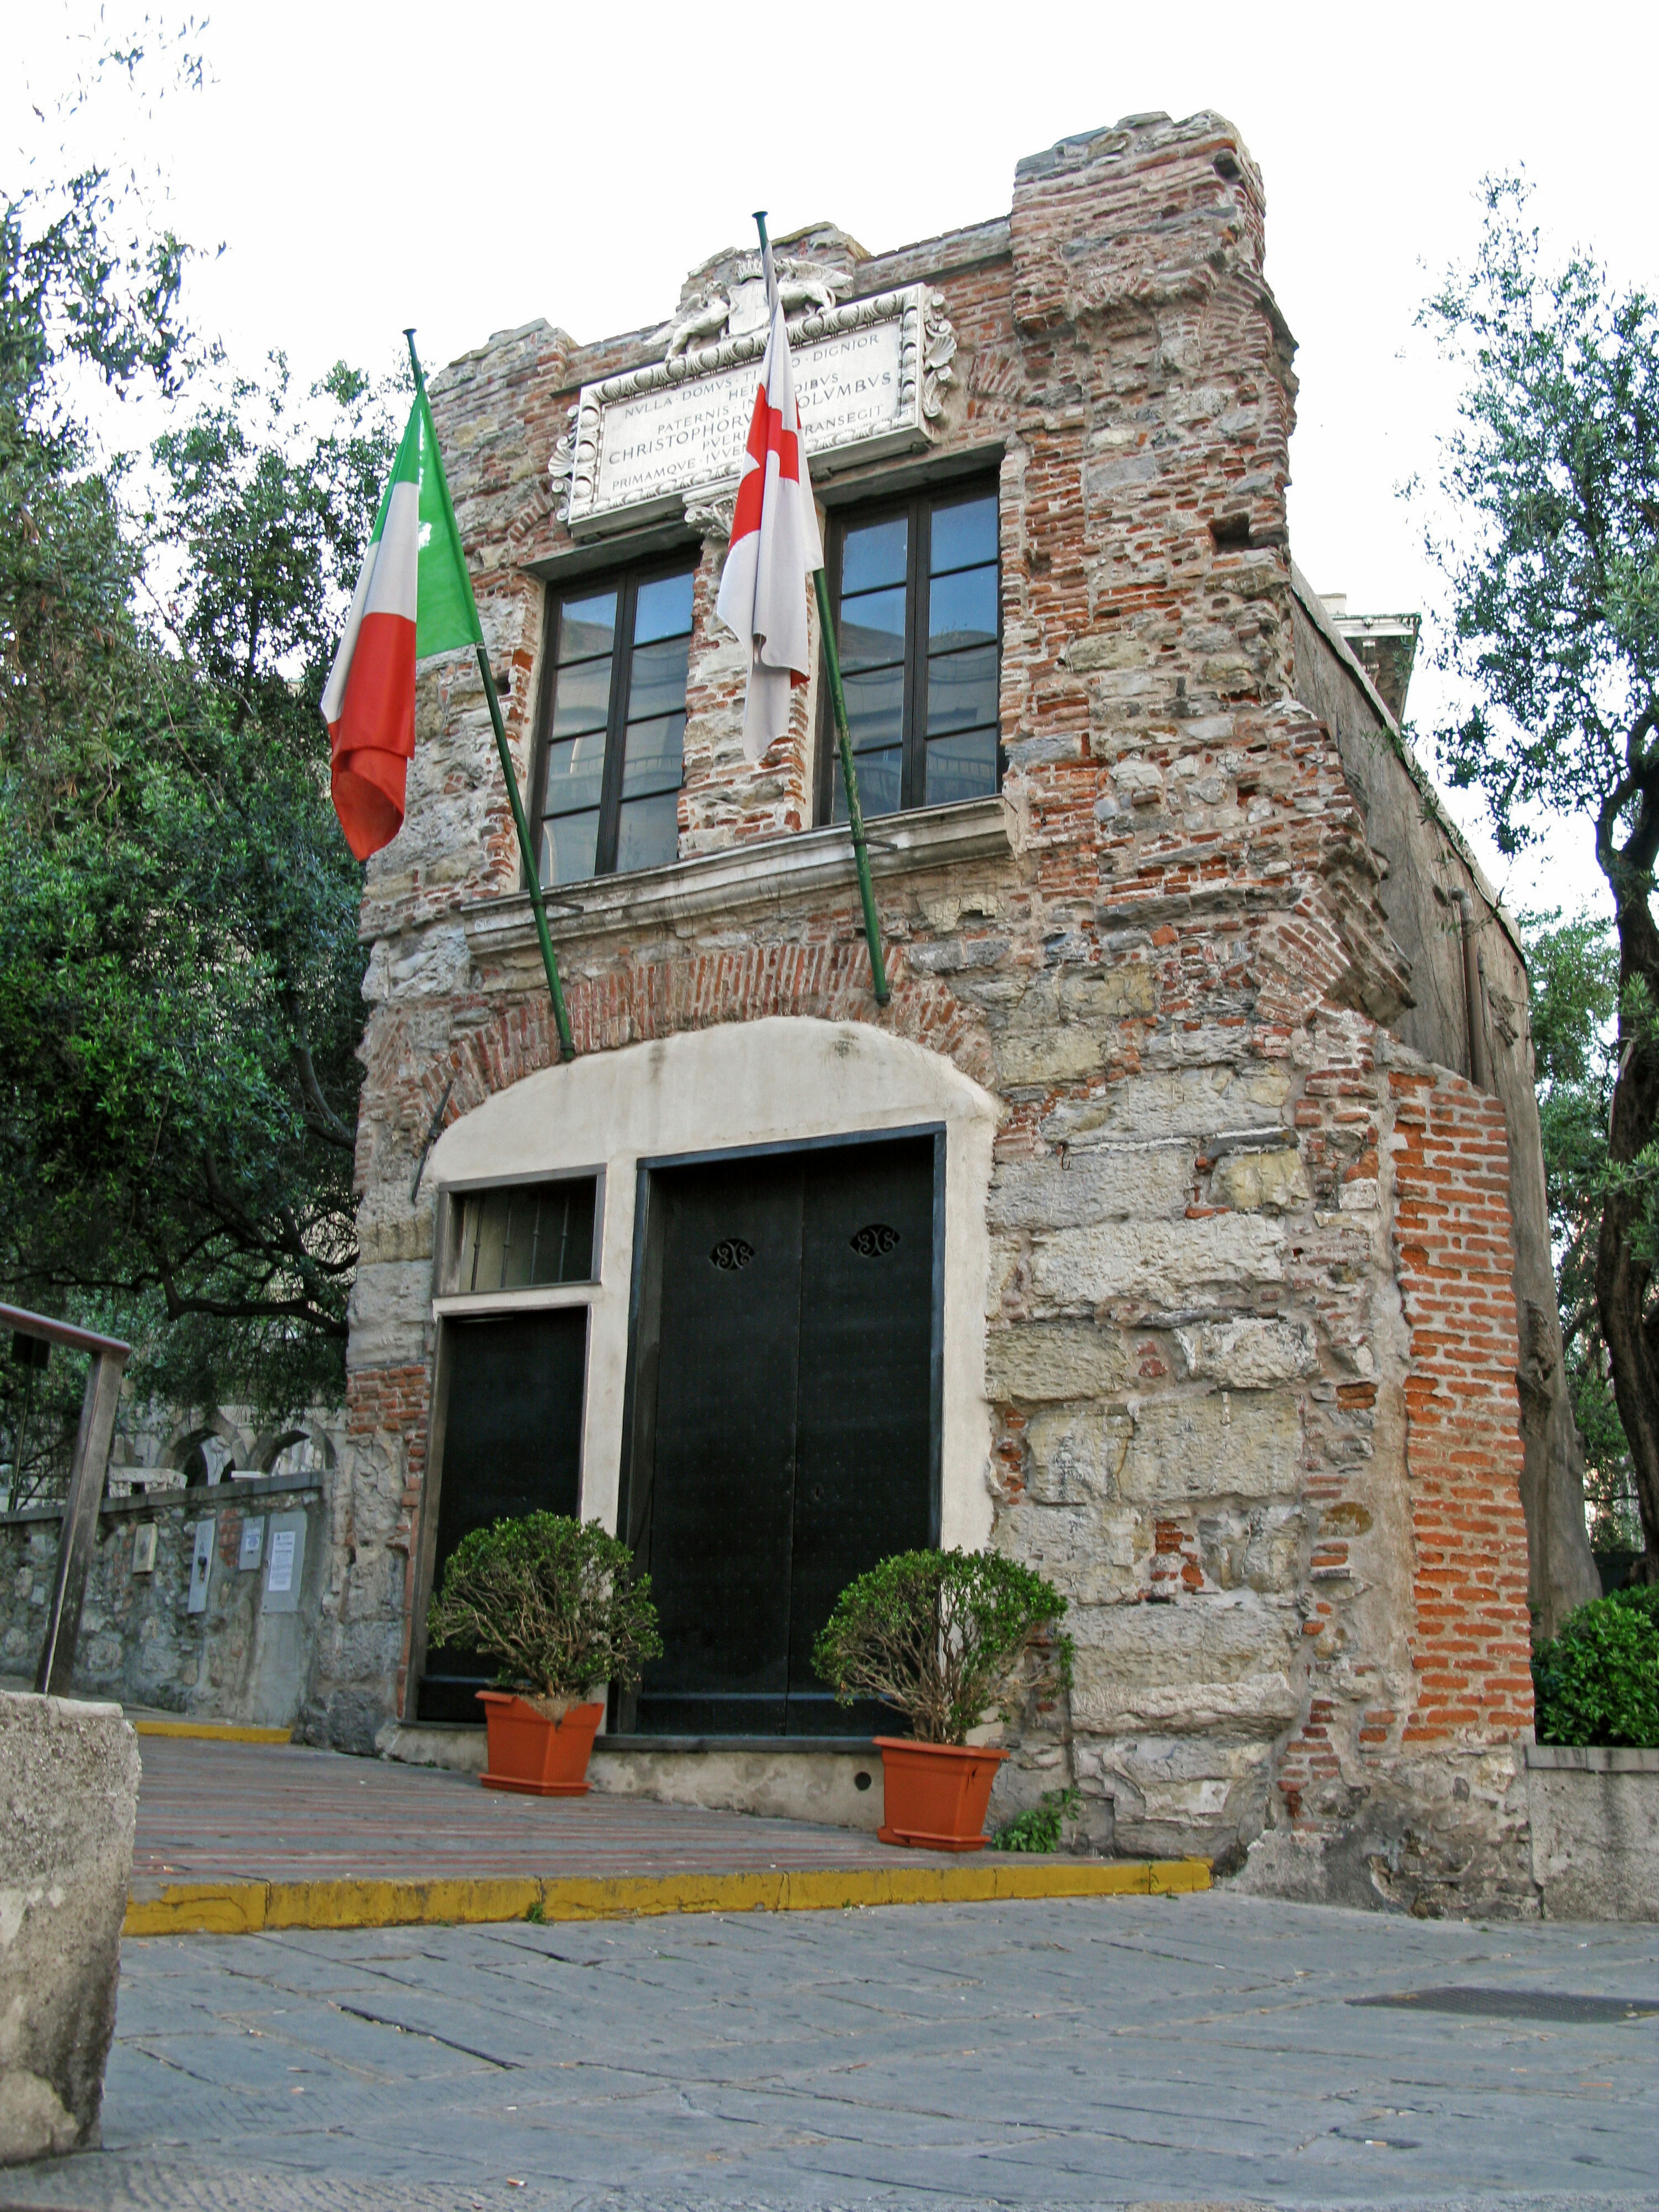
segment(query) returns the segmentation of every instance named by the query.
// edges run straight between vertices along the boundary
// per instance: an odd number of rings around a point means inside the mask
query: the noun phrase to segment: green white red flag
[[[320,707],[331,738],[331,794],[348,843],[358,860],[365,860],[394,839],[404,822],[407,771],[415,744],[415,675],[417,659],[483,643],[476,605],[442,467],[424,385],[418,389],[392,471]]]

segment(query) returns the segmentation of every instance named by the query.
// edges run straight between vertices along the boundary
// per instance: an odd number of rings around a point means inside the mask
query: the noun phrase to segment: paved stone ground
[[[1659,1928],[1434,1923],[1211,1895],[852,1912],[129,1942],[100,2153],[0,2178],[4,2206],[299,2212],[534,2206],[549,2212],[646,2212],[646,2208],[1030,2208],[1161,2203],[1570,2208],[1659,2204]],[[1404,2007],[1364,2000],[1428,1991]]]
[[[145,1737],[133,1870],[137,1890],[184,1879],[321,1879],[349,1875],[421,1878],[453,1875],[670,1874],[686,1871],[891,1865],[894,1854],[872,1836],[841,1828],[676,1807],[595,1792],[579,1799],[541,1799],[484,1790],[474,1777],[295,1747]]]

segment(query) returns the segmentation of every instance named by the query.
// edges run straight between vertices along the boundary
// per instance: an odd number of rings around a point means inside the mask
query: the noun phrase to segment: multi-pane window
[[[574,585],[556,601],[553,611],[554,665],[543,758],[539,824],[540,877],[544,885],[665,864],[675,860],[692,605],[693,570],[684,564],[670,571],[643,568],[596,584]]]
[[[592,1279],[595,1217],[595,1182],[587,1179],[508,1187],[467,1195],[462,1205],[460,1248],[455,1289],[468,1294]]]
[[[866,816],[983,796],[999,788],[999,576],[996,492],[983,485],[850,513],[833,530],[830,551],[838,641],[861,807]],[[820,745],[819,819],[845,819],[845,793],[826,700]]]

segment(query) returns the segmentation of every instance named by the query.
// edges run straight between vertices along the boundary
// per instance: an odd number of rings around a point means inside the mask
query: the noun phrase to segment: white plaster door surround
[[[985,1307],[991,1259],[986,1208],[1000,1109],[996,1099],[940,1055],[865,1025],[796,1017],[722,1025],[591,1055],[537,1073],[498,1093],[448,1127],[433,1150],[428,1175],[453,1191],[509,1180],[602,1171],[599,1279],[591,1297],[582,1457],[581,1514],[616,1528],[639,1161],[940,1124],[946,1129],[941,1500],[942,1543],[975,1548],[990,1534],[989,1412],[984,1394]]]

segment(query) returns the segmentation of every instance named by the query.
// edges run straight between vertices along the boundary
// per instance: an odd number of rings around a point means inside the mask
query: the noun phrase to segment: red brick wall
[[[1510,1739],[1532,1727],[1527,1540],[1519,1487],[1522,1466],[1506,1133],[1502,1105],[1455,1074],[1395,1072],[1396,1269],[1411,1333],[1411,1365],[1406,1384],[1407,1467],[1414,1548],[1413,1659],[1418,1700],[1403,1734],[1406,1743]]]

